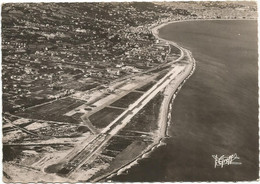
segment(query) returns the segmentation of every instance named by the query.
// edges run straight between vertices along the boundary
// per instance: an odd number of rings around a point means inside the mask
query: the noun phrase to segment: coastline
[[[152,26],[149,28],[153,34],[156,38],[157,39],[162,41],[166,44],[170,44],[174,46],[180,50],[181,52],[181,56],[177,59],[174,62],[174,63],[179,61],[183,59],[185,51],[189,59],[192,63],[192,67],[190,68],[189,72],[186,73],[185,77],[183,77],[178,81],[177,85],[171,85],[167,86],[164,90],[165,92],[167,88],[169,93],[165,99],[164,97],[161,107],[160,113],[158,119],[158,130],[156,139],[140,154],[126,164],[103,176],[97,178],[90,182],[97,182],[104,181],[104,179],[108,179],[113,177],[114,176],[119,175],[123,172],[129,169],[133,166],[139,163],[137,162],[142,159],[147,157],[153,150],[165,144],[162,140],[168,137],[168,129],[170,125],[171,119],[171,111],[174,100],[181,88],[190,76],[194,73],[196,66],[196,62],[192,55],[190,51],[180,46],[176,43],[159,37],[159,29],[169,24],[174,23],[181,22],[179,21],[169,21],[171,22],[166,22],[156,26]]]
[[[159,111],[161,119],[157,121],[158,128],[154,134],[154,140],[145,146],[143,150],[136,151],[137,156],[129,158],[130,159],[125,159],[125,161],[122,165],[118,164],[118,168],[115,169],[102,176],[98,177],[98,180],[94,179],[92,181],[106,181],[110,179],[107,179],[125,172],[133,166],[139,164],[139,161],[150,156],[150,155],[154,150],[162,145],[165,145],[165,141],[169,135],[170,125],[173,124],[171,117],[172,113],[172,110],[175,98],[186,81],[193,73],[196,67],[196,62],[192,55],[190,51],[180,46],[176,43],[159,37],[159,30],[163,27],[169,24],[183,22],[185,21],[170,21],[164,23],[157,26],[152,26],[151,30],[153,34],[157,39],[162,40],[161,44],[170,44],[177,48],[179,48],[181,52],[180,57],[170,62],[173,66],[175,62],[180,61],[185,63],[184,54],[187,62],[189,63],[193,63],[192,67],[185,77],[182,78],[178,76],[175,78],[178,78],[178,84],[170,82],[162,91],[166,91],[168,88],[168,94],[164,96],[165,105],[162,101],[160,111]],[[208,21],[206,20],[198,20],[201,21]],[[225,19],[226,21],[231,19]],[[234,19],[239,21],[240,19]],[[175,64],[178,65],[178,63]],[[242,20],[246,19],[241,19]],[[188,20],[191,21],[193,20]],[[166,65],[169,66],[171,65]]]
[[[178,182],[259,181],[259,113],[258,70],[259,66],[258,25],[258,2],[162,2],[86,3],[71,3],[54,3],[34,4],[28,3],[6,4],[2,7],[3,39],[2,46],[3,58],[3,104],[2,123],[3,143],[2,178],[3,182],[106,182]],[[219,166],[215,163],[218,158],[235,156],[238,164],[233,163]]]
[[[175,41],[181,45],[187,46],[192,52],[197,61],[198,66],[196,72],[183,89],[174,103],[175,107],[172,112],[173,118],[168,132],[175,138],[165,139],[168,145],[151,154],[150,158],[142,162],[137,166],[129,170],[129,174],[114,178],[119,181],[134,180],[146,180],[150,179],[149,174],[145,174],[145,170],[149,172],[149,167],[164,162],[164,158],[167,158],[169,162],[160,168],[169,171],[176,171],[175,173],[167,172],[163,172],[153,177],[154,180],[173,181],[194,181],[225,180],[247,180],[254,177],[257,163],[256,154],[257,132],[253,129],[257,128],[257,90],[257,45],[255,39],[257,36],[257,20],[250,21],[242,19],[238,20],[188,22],[177,24],[171,24],[160,29],[160,34],[163,38]],[[212,162],[211,153],[218,154],[227,153],[238,152],[244,166],[226,168],[227,176],[222,176],[226,171],[219,170],[215,172]],[[250,151],[251,156],[237,145],[237,142],[243,142]],[[156,173],[160,169],[152,168],[151,172]],[[197,159],[201,157],[206,159],[201,162]],[[226,135],[232,135],[232,141],[229,142],[230,138]],[[212,174],[203,173],[206,169]],[[251,128],[248,129],[246,124],[250,124]],[[250,164],[250,171],[246,170]],[[235,89],[238,93],[233,93]],[[250,136],[249,141],[246,136]],[[232,175],[234,171],[236,174]]]
[[[192,20],[188,20],[170,21],[164,22],[158,25],[155,25],[148,27],[156,38],[162,41],[166,44],[170,44],[178,48],[181,52],[181,56],[176,60],[174,61],[176,62],[180,61],[183,57],[184,56],[184,52],[186,52],[189,58],[189,60],[193,62],[193,64],[192,68],[189,73],[179,84],[179,85],[172,86],[170,85],[166,87],[171,87],[171,92],[168,96],[167,101],[169,102],[167,108],[167,109],[163,114],[165,115],[160,115],[165,118],[162,118],[162,119],[158,121],[158,127],[159,125],[157,137],[152,144],[151,144],[140,154],[137,157],[130,161],[126,164],[105,175],[94,180],[93,179],[94,182],[99,181],[104,181],[104,179],[112,178],[114,176],[119,175],[123,172],[129,169],[133,166],[138,164],[138,161],[142,159],[147,157],[154,149],[159,147],[162,145],[164,145],[163,140],[169,136],[168,134],[168,130],[171,123],[171,111],[173,107],[174,100],[179,92],[181,88],[184,84],[194,72],[196,67],[196,62],[194,58],[192,57],[192,53],[188,50],[180,46],[176,43],[159,37],[159,30],[163,27],[168,25],[169,24],[184,22],[197,21],[220,21],[225,20],[223,21],[235,20],[239,21],[244,20],[251,20],[255,21],[258,19],[190,19]],[[161,107],[160,114],[161,114],[163,107]]]

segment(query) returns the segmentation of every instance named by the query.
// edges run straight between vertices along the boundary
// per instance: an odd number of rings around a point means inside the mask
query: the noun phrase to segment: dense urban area
[[[108,174],[115,171],[135,158],[144,150],[152,144],[158,132],[158,120],[160,108],[167,90],[156,91],[155,86],[160,87],[166,84],[171,72],[180,71],[191,70],[192,62],[190,53],[186,50],[157,38],[152,31],[153,27],[169,21],[200,19],[257,19],[256,3],[238,2],[129,2],[125,3],[12,3],[2,4],[2,61],[3,111],[4,177],[6,181],[34,181],[32,177],[24,178],[27,171],[31,176],[35,171],[42,180],[46,177],[46,181],[98,181]],[[124,126],[119,123],[129,116],[131,117]],[[95,152],[87,153],[93,148]],[[141,101],[142,98],[150,101]],[[83,157],[89,155],[88,159]],[[135,102],[139,103],[134,107]]]

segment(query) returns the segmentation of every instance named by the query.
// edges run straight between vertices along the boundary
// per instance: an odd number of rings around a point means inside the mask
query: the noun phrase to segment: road
[[[127,167],[127,165],[133,162],[143,156],[143,153],[146,153],[150,151],[160,143],[161,139],[165,137],[167,135],[166,133],[167,129],[167,125],[170,120],[170,118],[172,105],[171,102],[173,97],[174,99],[176,94],[180,89],[181,87],[192,74],[195,69],[195,59],[191,57],[191,53],[187,50],[183,48],[183,54],[187,55],[189,59],[190,62],[178,73],[176,77],[175,78],[173,73],[172,79],[164,90],[163,89],[164,96],[160,109],[159,117],[158,118],[159,128],[157,136],[154,140],[154,143],[150,145],[149,146],[146,150],[127,164],[119,168],[114,170],[111,172],[97,178],[93,180],[93,182],[97,182],[104,181],[103,179],[104,179],[117,173],[121,171],[119,170],[124,170],[124,167]]]
[[[105,128],[91,141],[83,147],[80,144],[81,148],[76,150],[68,157],[62,160],[62,163],[64,163],[62,171],[61,169],[58,174],[68,176],[74,172],[78,169],[89,160],[92,160],[96,153],[101,150],[104,145],[123,128],[127,125],[133,116],[135,116],[145,105],[174,80],[178,79],[179,75],[183,75],[187,69],[188,65],[175,65],[177,64],[171,66],[171,70],[162,78],[150,89],[146,92],[138,99],[132,104],[121,114]]]
[[[138,99],[132,104],[128,106],[129,107],[113,121],[90,141],[86,144],[76,146],[74,150],[70,153],[63,159],[58,163],[62,164],[62,169],[56,172],[60,175],[68,177],[74,172],[76,171],[83,165],[89,161],[94,160],[100,150],[105,146],[108,141],[130,122],[131,118],[135,116],[143,107],[161,91],[162,91],[172,83],[174,87],[178,87],[181,82],[189,75],[192,69],[192,62],[185,64],[176,64],[176,62],[181,61],[184,57],[184,55],[187,55],[191,61],[190,53],[173,42],[171,42],[161,39],[167,43],[177,47],[181,50],[181,55],[177,60],[163,65],[165,66],[169,66],[170,70],[166,75],[162,78],[151,88],[147,91]],[[161,113],[161,117],[167,117],[168,108],[169,107],[165,108],[170,103],[171,95],[170,93],[169,98],[164,99],[164,107]],[[166,121],[168,120],[164,118]]]
[[[191,54],[188,50],[184,49],[184,51],[189,58],[189,62],[190,60],[191,62],[188,66],[187,64],[186,70],[179,75],[177,79],[170,82],[170,83],[164,91],[164,98],[162,102],[158,119],[159,125],[159,129],[158,140],[165,136],[167,133],[166,134],[167,128],[167,124],[169,124],[171,118],[172,100],[176,95],[180,89],[181,87],[192,74],[195,69],[195,60],[196,59],[192,58]]]

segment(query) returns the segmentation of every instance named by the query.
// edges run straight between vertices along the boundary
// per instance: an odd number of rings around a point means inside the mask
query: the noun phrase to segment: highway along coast
[[[157,121],[158,125],[158,129],[154,137],[154,141],[144,150],[133,159],[128,162],[120,167],[115,169],[111,172],[93,180],[95,182],[100,181],[104,181],[109,180],[115,176],[119,175],[125,172],[134,165],[138,164],[138,161],[149,156],[150,153],[155,149],[164,144],[163,139],[168,136],[168,127],[171,121],[171,113],[174,99],[181,88],[188,79],[193,73],[196,67],[196,62],[192,55],[190,51],[180,46],[174,42],[163,39],[158,36],[158,30],[169,23],[163,23],[163,24],[151,28],[152,32],[156,38],[167,44],[171,45],[177,48],[181,51],[180,57],[172,61],[169,67],[173,69],[168,73],[165,76],[162,80],[165,85],[162,85],[158,82],[151,90],[155,89],[159,92],[162,92],[163,98],[161,102],[160,110],[159,112]],[[165,84],[166,78],[168,82]]]
[[[158,67],[143,74],[133,77],[136,85],[137,77],[143,77],[150,82],[145,85],[137,85],[136,87],[130,82],[128,89],[132,91],[127,95],[117,99],[111,102],[112,97],[114,98],[113,94],[107,97],[109,102],[102,106],[99,101],[94,103],[92,106],[99,110],[94,110],[94,115],[102,111],[105,105],[112,109],[118,109],[120,111],[111,122],[108,121],[106,126],[99,128],[96,124],[100,117],[92,119],[93,113],[89,112],[82,116],[83,123],[93,131],[92,139],[88,138],[75,146],[73,150],[63,158],[58,159],[50,165],[46,165],[44,171],[48,173],[55,173],[61,177],[67,177],[74,181],[101,181],[123,172],[139,159],[144,157],[161,144],[162,139],[167,135],[167,126],[170,121],[170,117],[169,110],[171,110],[173,100],[183,84],[191,75],[195,69],[195,61],[190,52],[171,41],[164,40],[158,37],[157,32],[159,26],[152,28],[153,35],[159,40],[161,45],[168,45],[170,49],[165,62]],[[102,99],[104,104],[105,99]],[[124,91],[127,89],[125,86]],[[131,95],[131,97],[126,96]]]
[[[37,173],[37,175],[31,174],[34,178],[26,177],[22,181],[40,181],[41,176],[44,175],[45,181],[55,182],[56,181],[81,182],[90,181],[90,182],[110,180],[114,175],[119,175],[135,164],[141,159],[146,158],[154,150],[164,144],[163,140],[167,135],[167,129],[171,120],[171,114],[172,104],[178,92],[187,79],[192,75],[195,69],[195,61],[190,51],[182,47],[171,41],[165,40],[158,37],[157,31],[161,26],[151,27],[151,31],[154,35],[156,39],[154,45],[159,49],[163,48],[167,50],[166,55],[157,56],[163,58],[161,62],[148,70],[140,71],[126,77],[115,80],[101,88],[94,89],[87,91],[73,93],[68,97],[55,100],[49,103],[44,103],[24,110],[24,111],[14,114],[7,114],[12,118],[17,119],[9,124],[12,126],[18,126],[25,123],[25,128],[20,128],[20,130],[31,135],[39,138],[35,140],[26,140],[23,144],[5,145],[7,150],[10,146],[26,146],[26,148],[48,146],[57,147],[58,151],[53,152],[52,149],[45,151],[38,159],[32,160],[24,161],[26,168],[32,173]],[[50,125],[55,130],[60,130],[60,126],[73,129],[70,134],[65,136],[53,134],[45,134],[48,136],[42,136],[41,127],[47,133],[46,128]],[[56,109],[60,113],[58,117],[45,120],[49,113],[53,113]],[[23,170],[21,168],[8,165],[7,168]],[[31,123],[35,121],[40,122],[31,127]],[[32,129],[37,125],[40,128],[36,130]]]
[[[124,3],[82,3],[6,4],[2,5],[3,40],[2,44],[3,100],[2,126],[3,140],[3,179],[6,183],[57,182],[77,183],[96,182],[170,182],[191,180],[195,181],[250,180],[255,179],[258,161],[257,76],[256,27],[255,21],[246,21],[250,19],[257,19],[257,2],[240,2],[128,2]],[[234,156],[241,158],[241,165],[214,169],[215,155]],[[235,21],[225,21],[224,19],[244,19]]]

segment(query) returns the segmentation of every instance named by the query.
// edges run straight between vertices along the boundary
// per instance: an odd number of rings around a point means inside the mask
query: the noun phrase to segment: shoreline
[[[194,73],[196,66],[195,60],[192,56],[190,51],[180,46],[176,43],[172,41],[166,40],[160,37],[159,36],[159,29],[169,24],[179,22],[177,21],[169,21],[171,22],[166,22],[158,25],[149,27],[149,28],[153,34],[156,38],[157,39],[162,41],[166,44],[170,44],[174,46],[180,50],[181,52],[181,56],[177,59],[174,61],[177,62],[184,58],[184,53],[185,51],[189,58],[190,63],[191,61],[192,63],[192,67],[182,80],[179,80],[178,84],[176,85],[171,85],[167,86],[164,90],[164,92],[167,88],[171,90],[171,92],[168,96],[168,98],[164,98],[162,102],[161,107],[160,113],[158,119],[158,126],[157,138],[140,154],[126,164],[105,175],[95,179],[90,182],[97,182],[104,181],[104,179],[108,179],[120,174],[125,171],[129,169],[133,166],[139,163],[137,162],[142,159],[147,157],[153,150],[163,145],[164,145],[163,140],[168,137],[168,129],[170,125],[171,117],[169,114],[171,114],[171,111],[174,100],[181,88],[190,76]],[[166,114],[168,115],[164,116],[162,113],[161,115],[162,109],[166,109]],[[164,101],[168,102],[164,107],[163,105]],[[160,120],[159,119],[160,117],[164,119]]]
[[[195,21],[208,21],[209,19],[205,20],[195,20],[173,21],[168,21],[153,27],[149,29],[157,39],[162,40],[161,44],[168,44],[172,45],[180,50],[181,54],[180,54],[179,58],[171,60],[171,64],[173,64],[178,61],[182,61],[185,55],[189,64],[184,68],[186,68],[193,63],[192,67],[190,71],[186,73],[187,69],[185,69],[185,77],[179,76],[176,77],[178,81],[173,84],[172,81],[168,83],[168,84],[162,91],[164,94],[167,88],[170,94],[164,95],[163,101],[166,101],[164,107],[162,102],[160,103],[161,105],[159,112],[159,116],[163,117],[160,121],[158,117],[157,123],[158,127],[155,131],[153,141],[149,144],[142,150],[138,150],[136,156],[125,160],[125,164],[123,165],[118,164],[119,167],[104,175],[97,178],[101,179],[93,179],[93,181],[107,181],[111,178],[115,176],[120,175],[135,165],[140,164],[140,160],[144,158],[149,158],[151,153],[157,148],[163,145],[165,145],[165,141],[169,136],[170,125],[174,124],[174,120],[171,119],[172,110],[175,98],[181,89],[184,84],[194,72],[196,67],[196,60],[192,57],[192,53],[184,47],[179,46],[178,44],[173,41],[166,40],[159,37],[159,32],[161,28],[170,24],[182,22]],[[161,108],[165,110],[166,115],[160,115],[162,112]],[[223,19],[224,21],[230,20],[234,20],[232,19]],[[236,20],[247,20],[245,19],[233,19]],[[216,21],[221,19],[212,19]],[[249,19],[255,21],[255,19]]]
[[[158,34],[159,36],[159,31],[161,28],[170,24],[185,22],[203,21],[244,21],[242,20],[249,21],[256,21],[259,19],[189,19],[185,20],[177,20],[171,21],[171,20],[163,22],[160,23],[162,24],[157,25],[153,25],[148,28],[151,29],[151,30],[153,34],[156,38],[167,42],[171,42],[175,44],[180,47],[177,43],[167,40],[164,39],[159,37]]]
[[[133,166],[138,164],[138,161],[142,159],[147,157],[154,149],[159,147],[162,145],[164,145],[163,140],[168,137],[168,131],[169,127],[171,124],[171,112],[174,101],[177,95],[184,84],[194,72],[196,67],[196,62],[192,55],[191,51],[182,47],[176,43],[176,42],[164,39],[160,37],[159,36],[159,31],[161,28],[170,24],[183,22],[198,21],[233,21],[231,20],[240,21],[257,21],[257,19],[191,19],[187,20],[183,20],[173,21],[162,22],[161,24],[157,25],[153,25],[149,27],[152,33],[157,39],[162,41],[166,44],[170,44],[178,48],[181,52],[181,56],[177,59],[174,61],[176,62],[180,61],[183,57],[185,51],[189,59],[193,64],[191,69],[189,73],[178,85],[174,86],[175,88],[169,96],[168,101],[169,101],[167,109],[167,114],[164,118],[164,123],[158,121],[158,133],[157,137],[152,144],[151,144],[140,154],[126,164],[105,175],[95,179],[92,181],[95,182],[104,181],[104,179],[108,179],[120,174],[125,171],[129,169]],[[168,86],[166,87],[170,87],[172,86]]]

